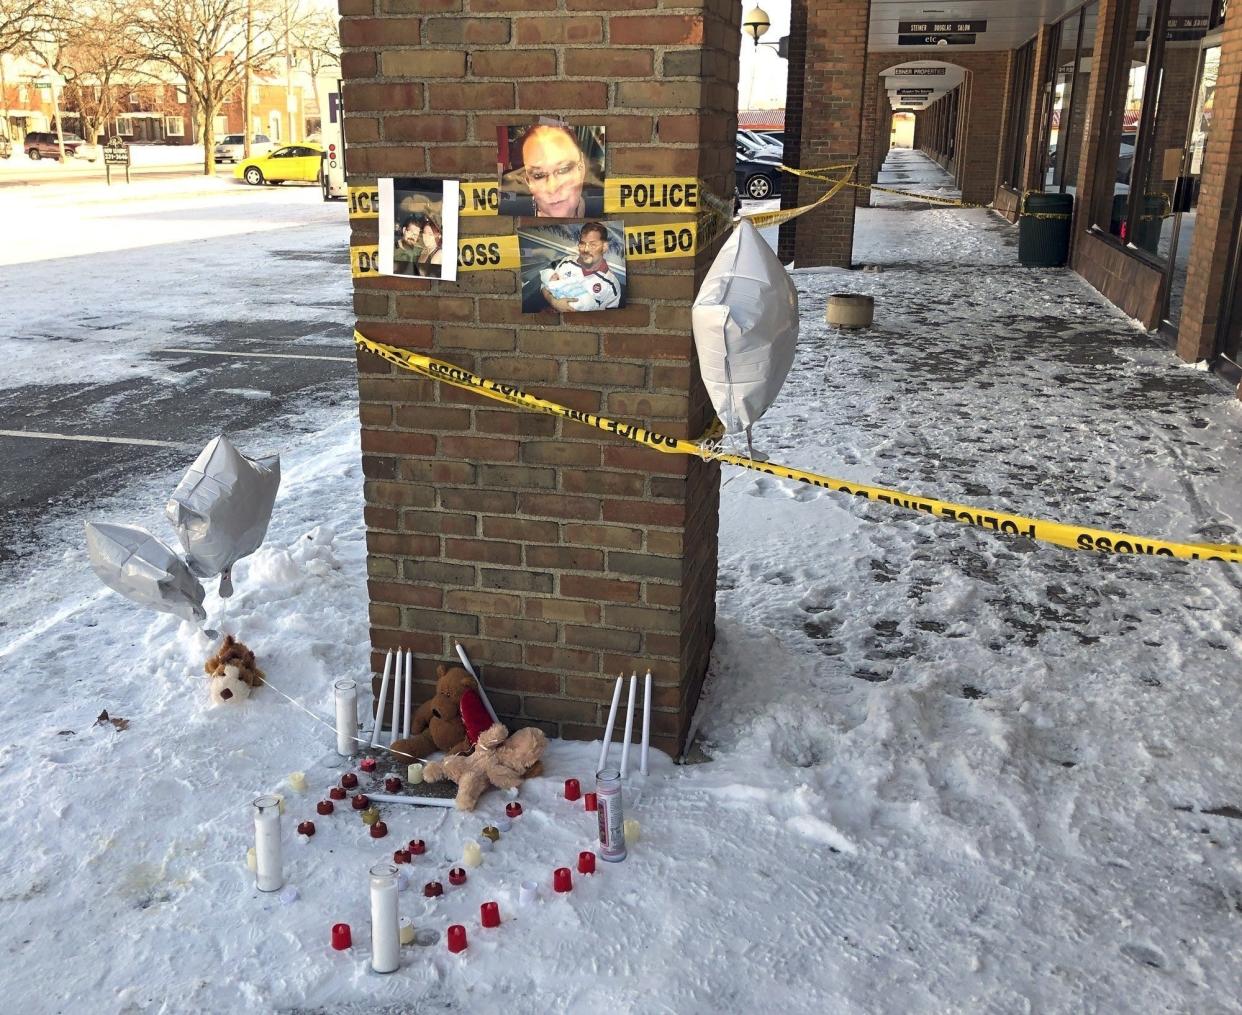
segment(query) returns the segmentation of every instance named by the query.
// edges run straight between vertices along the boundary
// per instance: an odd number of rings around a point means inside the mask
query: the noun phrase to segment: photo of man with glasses
[[[624,305],[625,289],[624,229],[621,222],[590,221],[583,224],[567,223],[519,228],[517,233],[520,249],[523,313],[532,313],[550,310],[563,313],[616,309]]]
[[[602,214],[605,152],[603,127],[575,127],[555,122],[545,122],[527,126],[502,126],[497,128],[500,199],[499,214],[559,219],[593,217]]]

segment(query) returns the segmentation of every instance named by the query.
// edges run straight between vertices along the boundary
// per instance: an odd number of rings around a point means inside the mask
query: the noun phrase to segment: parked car
[[[766,138],[783,148],[784,144],[784,130],[764,130],[756,132],[763,138]]]
[[[319,183],[323,150],[321,145],[303,142],[298,144],[285,146],[266,154],[246,159],[239,163],[234,171],[235,178],[243,180],[248,184],[257,186],[266,183],[300,182]]]
[[[90,162],[94,162],[102,157],[102,148],[100,145],[83,142],[77,146],[74,152],[74,158],[84,160]]]
[[[223,137],[216,144],[214,150],[214,161],[218,163],[223,162],[240,162],[245,156],[244,134],[231,134]],[[251,141],[251,156],[258,156],[267,154],[274,150],[276,146],[266,134],[253,134]]]
[[[739,130],[737,134],[737,147],[746,149],[749,154],[778,158],[783,157],[783,146],[764,140],[760,140],[749,131]]]
[[[781,172],[779,168],[779,158],[754,154],[739,146],[735,166],[735,179],[737,191],[742,198],[757,200],[772,198],[780,195]]]
[[[60,147],[56,132],[29,132],[21,144],[28,158],[35,161],[45,158],[60,159]],[[79,135],[71,133],[62,133],[65,156],[73,156],[79,146],[87,143]]]

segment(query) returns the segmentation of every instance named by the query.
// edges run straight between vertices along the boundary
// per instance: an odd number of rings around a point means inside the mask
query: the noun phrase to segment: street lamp
[[[751,35],[757,46],[759,39],[770,29],[770,18],[761,7],[757,6],[744,14],[742,24],[743,31]]]

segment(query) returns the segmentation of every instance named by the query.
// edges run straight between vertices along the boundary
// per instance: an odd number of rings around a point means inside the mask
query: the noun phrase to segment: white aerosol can
[[[611,862],[623,861],[627,856],[624,833],[624,820],[621,775],[617,769],[604,769],[596,773],[596,788],[601,859]]]

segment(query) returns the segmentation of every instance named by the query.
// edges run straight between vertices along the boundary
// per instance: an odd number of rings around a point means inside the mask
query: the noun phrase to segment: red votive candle
[[[594,852],[590,851],[579,852],[577,869],[580,874],[593,874],[596,870],[596,856]]]
[[[347,772],[341,776],[340,784],[343,788],[348,789],[355,788],[358,784],[358,778],[356,774],[352,772]]]
[[[494,928],[500,925],[500,917],[498,904],[492,901],[482,903],[480,911],[481,917],[481,923],[484,928]]]
[[[411,839],[408,845],[409,852],[413,855],[423,855],[426,851],[426,845],[423,839]]]
[[[347,794],[344,788],[337,786],[332,786],[329,791],[329,797],[333,800],[342,800],[346,799]]]
[[[388,832],[386,824],[382,821],[378,821],[370,826],[370,836],[377,839],[385,837]]]
[[[580,798],[581,793],[579,781],[575,778],[565,779],[564,790],[564,798],[569,801],[575,801]]]
[[[515,818],[523,813],[522,805],[516,801],[506,804],[506,815],[510,818]]]
[[[411,861],[411,856],[408,850],[401,849],[394,851],[393,858],[395,864],[409,864]]]
[[[359,766],[363,772],[370,773],[374,771],[377,765],[375,758],[367,757],[360,761]]]
[[[443,888],[440,882],[436,881],[432,881],[425,884],[423,891],[424,896],[428,898],[435,898],[443,895]]]
[[[386,778],[384,783],[385,791],[389,793],[396,793],[400,791],[402,787],[401,780],[395,776],[390,776]]]
[[[359,793],[352,798],[351,803],[353,809],[358,811],[365,810],[370,804],[369,798],[365,794]]]
[[[467,879],[467,875],[465,869],[460,867],[454,867],[449,872],[449,883],[454,886],[459,886],[465,883]]]
[[[337,923],[332,926],[331,931],[331,947],[335,950],[344,950],[352,947],[352,938],[350,925],[346,923]]]
[[[331,800],[320,800],[317,805],[317,813],[320,815],[328,815],[334,812],[334,805]]]
[[[587,812],[597,812],[598,808],[598,801],[597,794],[593,792],[584,793],[584,807]]]
[[[456,924],[448,926],[447,933],[447,942],[448,950],[452,953],[459,953],[467,949],[467,941],[466,928],[462,925]]]
[[[567,893],[573,891],[572,875],[569,868],[564,867],[555,869],[553,883],[554,891],[558,893]]]

